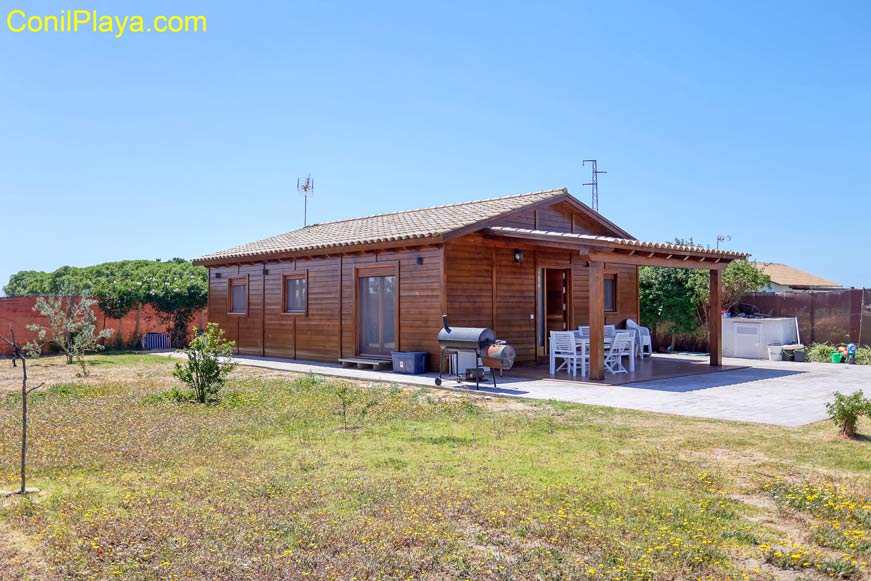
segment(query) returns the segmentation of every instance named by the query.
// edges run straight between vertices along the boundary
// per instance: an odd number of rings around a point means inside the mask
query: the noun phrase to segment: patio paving
[[[714,373],[676,377],[616,385],[599,385],[551,378],[533,379],[511,376],[510,370],[503,378],[497,378],[498,388],[482,384],[479,392],[470,384],[457,385],[454,380],[446,379],[440,388],[487,395],[561,401],[695,417],[796,427],[826,419],[825,403],[831,400],[835,390],[847,393],[862,389],[871,390],[871,366],[854,366],[819,363],[801,363],[727,359],[723,363],[731,368]],[[243,365],[302,373],[313,373],[364,381],[397,383],[435,388],[433,373],[415,376],[342,367],[336,364],[237,355],[234,360]],[[654,361],[673,364],[677,361],[694,364],[704,361],[704,357],[680,355],[656,355]]]

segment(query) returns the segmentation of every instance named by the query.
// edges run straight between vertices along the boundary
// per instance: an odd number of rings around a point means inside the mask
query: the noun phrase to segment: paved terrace
[[[498,396],[561,401],[686,416],[797,427],[826,419],[825,403],[831,400],[834,391],[851,392],[861,389],[871,390],[871,366],[759,361],[740,359],[724,359],[724,365],[743,367],[712,373],[615,385],[598,385],[585,382],[567,381],[564,372],[560,378],[528,379],[512,377],[510,371],[502,378],[497,378],[498,389],[483,384],[477,393],[473,384],[459,384],[447,377],[440,388]],[[243,365],[300,373],[313,373],[362,381],[395,383],[436,388],[434,381],[436,374],[412,375],[395,374],[390,371],[374,371],[343,368],[337,364],[246,356],[236,356],[234,360]],[[707,361],[706,357],[678,355],[655,355],[654,360],[693,363]]]

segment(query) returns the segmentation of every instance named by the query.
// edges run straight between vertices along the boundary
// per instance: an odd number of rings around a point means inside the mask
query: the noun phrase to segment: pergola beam
[[[697,269],[724,269],[729,263],[718,260],[717,262],[701,262],[708,257],[699,257],[699,261],[687,260],[675,257],[670,259],[661,257],[625,254],[614,252],[606,252],[594,251],[582,256],[582,258],[591,262],[595,261],[599,261],[611,264],[625,264],[639,266],[652,266],[682,268]]]

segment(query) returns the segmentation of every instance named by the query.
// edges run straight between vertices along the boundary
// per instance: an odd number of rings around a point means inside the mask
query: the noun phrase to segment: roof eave
[[[290,259],[330,255],[353,254],[369,251],[374,251],[399,248],[407,248],[434,245],[444,243],[441,234],[423,237],[414,237],[385,241],[339,245],[335,245],[289,251],[264,252],[240,255],[214,256],[206,256],[197,258],[191,261],[195,265],[210,267],[226,266],[237,264],[260,262],[272,262]]]
[[[485,234],[501,238],[537,241],[544,245],[557,242],[575,244],[580,252],[593,247],[593,252],[588,252],[592,258],[608,261],[618,260],[641,264],[664,260],[673,262],[674,267],[686,267],[691,266],[697,268],[710,266],[719,267],[724,266],[733,261],[745,259],[750,255],[744,253],[639,241],[632,239],[598,239],[594,236],[503,227],[486,229]]]

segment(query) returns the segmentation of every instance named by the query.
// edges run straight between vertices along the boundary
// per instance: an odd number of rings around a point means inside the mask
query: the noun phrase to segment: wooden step
[[[374,370],[379,370],[392,368],[392,359],[375,359],[354,357],[352,358],[340,358],[338,361],[346,368],[356,367],[359,369],[363,369],[370,368]]]

